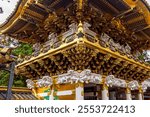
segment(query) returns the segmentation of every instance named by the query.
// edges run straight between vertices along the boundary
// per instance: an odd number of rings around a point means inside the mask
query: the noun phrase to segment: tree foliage
[[[12,51],[12,54],[18,56],[19,55],[23,56],[27,55],[31,55],[32,53],[32,46],[30,44],[22,43],[21,42],[20,46]]]
[[[22,57],[27,55],[31,55],[32,53],[32,46],[29,44],[21,43],[19,47],[13,50],[12,53],[13,55],[17,56],[21,55]],[[7,86],[8,85],[9,77],[9,72],[7,71],[1,70],[0,73],[0,86]],[[15,76],[13,86],[16,87],[25,87],[26,85],[26,81],[25,83],[26,78],[22,76]]]
[[[9,73],[7,71],[1,70],[0,73],[0,86],[7,86],[9,78]]]

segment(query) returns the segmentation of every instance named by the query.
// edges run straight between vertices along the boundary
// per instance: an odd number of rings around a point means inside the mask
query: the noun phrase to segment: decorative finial
[[[82,22],[80,21],[78,26],[78,30],[77,34],[78,38],[83,38],[84,36],[84,31]]]
[[[83,25],[81,21],[80,20],[78,27],[78,33],[82,32],[83,34]]]

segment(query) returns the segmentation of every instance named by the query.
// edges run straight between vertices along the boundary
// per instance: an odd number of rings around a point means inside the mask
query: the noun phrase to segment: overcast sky
[[[4,23],[5,21],[14,10],[16,5],[17,5],[17,4],[19,0],[0,0],[0,8],[1,6],[3,10],[3,14],[0,14],[0,24]]]

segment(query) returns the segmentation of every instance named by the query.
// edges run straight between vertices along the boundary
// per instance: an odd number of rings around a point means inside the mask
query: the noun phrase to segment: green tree
[[[22,43],[21,42],[20,46],[12,51],[12,54],[16,56],[20,55],[23,56],[27,55],[31,55],[33,50],[32,51],[32,46],[30,44]]]
[[[32,53],[32,46],[30,44],[20,43],[20,46],[12,51],[12,54],[16,56],[22,55],[21,56],[31,55]],[[7,86],[8,85],[9,77],[9,72],[7,71],[1,70],[0,73],[0,86]],[[25,83],[26,79],[26,78],[22,76],[18,76],[20,75],[16,76],[15,75],[13,86],[16,87],[25,87],[26,85],[26,81]]]
[[[7,86],[8,84],[9,77],[9,73],[7,71],[1,70],[0,73],[0,86]]]

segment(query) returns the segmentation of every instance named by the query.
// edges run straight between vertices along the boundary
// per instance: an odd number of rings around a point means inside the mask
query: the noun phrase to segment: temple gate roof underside
[[[87,23],[81,24],[83,23],[79,23],[79,25],[72,24],[70,27],[71,29],[64,33],[61,38],[64,41],[57,41],[59,37],[55,35],[51,35],[48,37],[53,39],[53,41],[50,39],[49,41],[45,42],[41,49],[39,43],[35,45],[36,50],[35,48],[33,55],[31,56],[26,56],[25,60],[20,59],[19,63],[16,67],[16,73],[22,74],[23,75],[27,77],[37,79],[45,75],[56,76],[60,74],[65,73],[69,70],[74,70],[78,71],[86,69],[91,69],[93,73],[99,73],[97,74],[107,75],[105,76],[112,74],[116,76],[114,77],[118,77],[127,80],[137,80],[142,81],[149,78],[150,73],[150,69],[149,64],[143,61],[140,61],[137,56],[132,56],[130,48],[127,47],[129,46],[123,46],[119,45],[113,41],[112,42],[110,37],[110,41],[104,39],[109,36],[104,33],[100,38],[96,38],[96,33],[88,29],[88,24]]]
[[[47,40],[49,33],[54,32],[58,34],[64,32],[69,28],[68,26],[74,22],[84,21],[87,22],[91,25],[90,29],[94,31],[99,35],[104,32],[114,39],[115,42],[126,43],[130,45],[133,50],[137,49],[141,50],[150,48],[150,22],[149,17],[150,19],[150,14],[149,10],[150,8],[148,4],[145,0],[87,0],[25,0],[19,2],[16,9],[6,21],[0,27],[0,32],[16,38],[20,40],[20,41],[33,43],[38,42],[42,42]]]
[[[64,73],[71,69],[74,70],[78,70],[91,69],[92,72],[106,75],[114,74],[116,78],[117,77],[127,80],[134,80],[143,81],[150,77],[150,69],[149,64],[141,60],[139,60],[138,56],[141,51],[150,49],[150,8],[148,4],[145,0],[23,0],[22,2],[18,2],[18,5],[16,9],[11,15],[6,22],[0,25],[0,33],[4,34],[17,39],[20,41],[34,44],[34,52],[32,56],[28,56],[23,59],[19,59],[19,63],[16,67],[16,73],[21,74],[27,77],[36,79],[46,74],[53,76]]]

